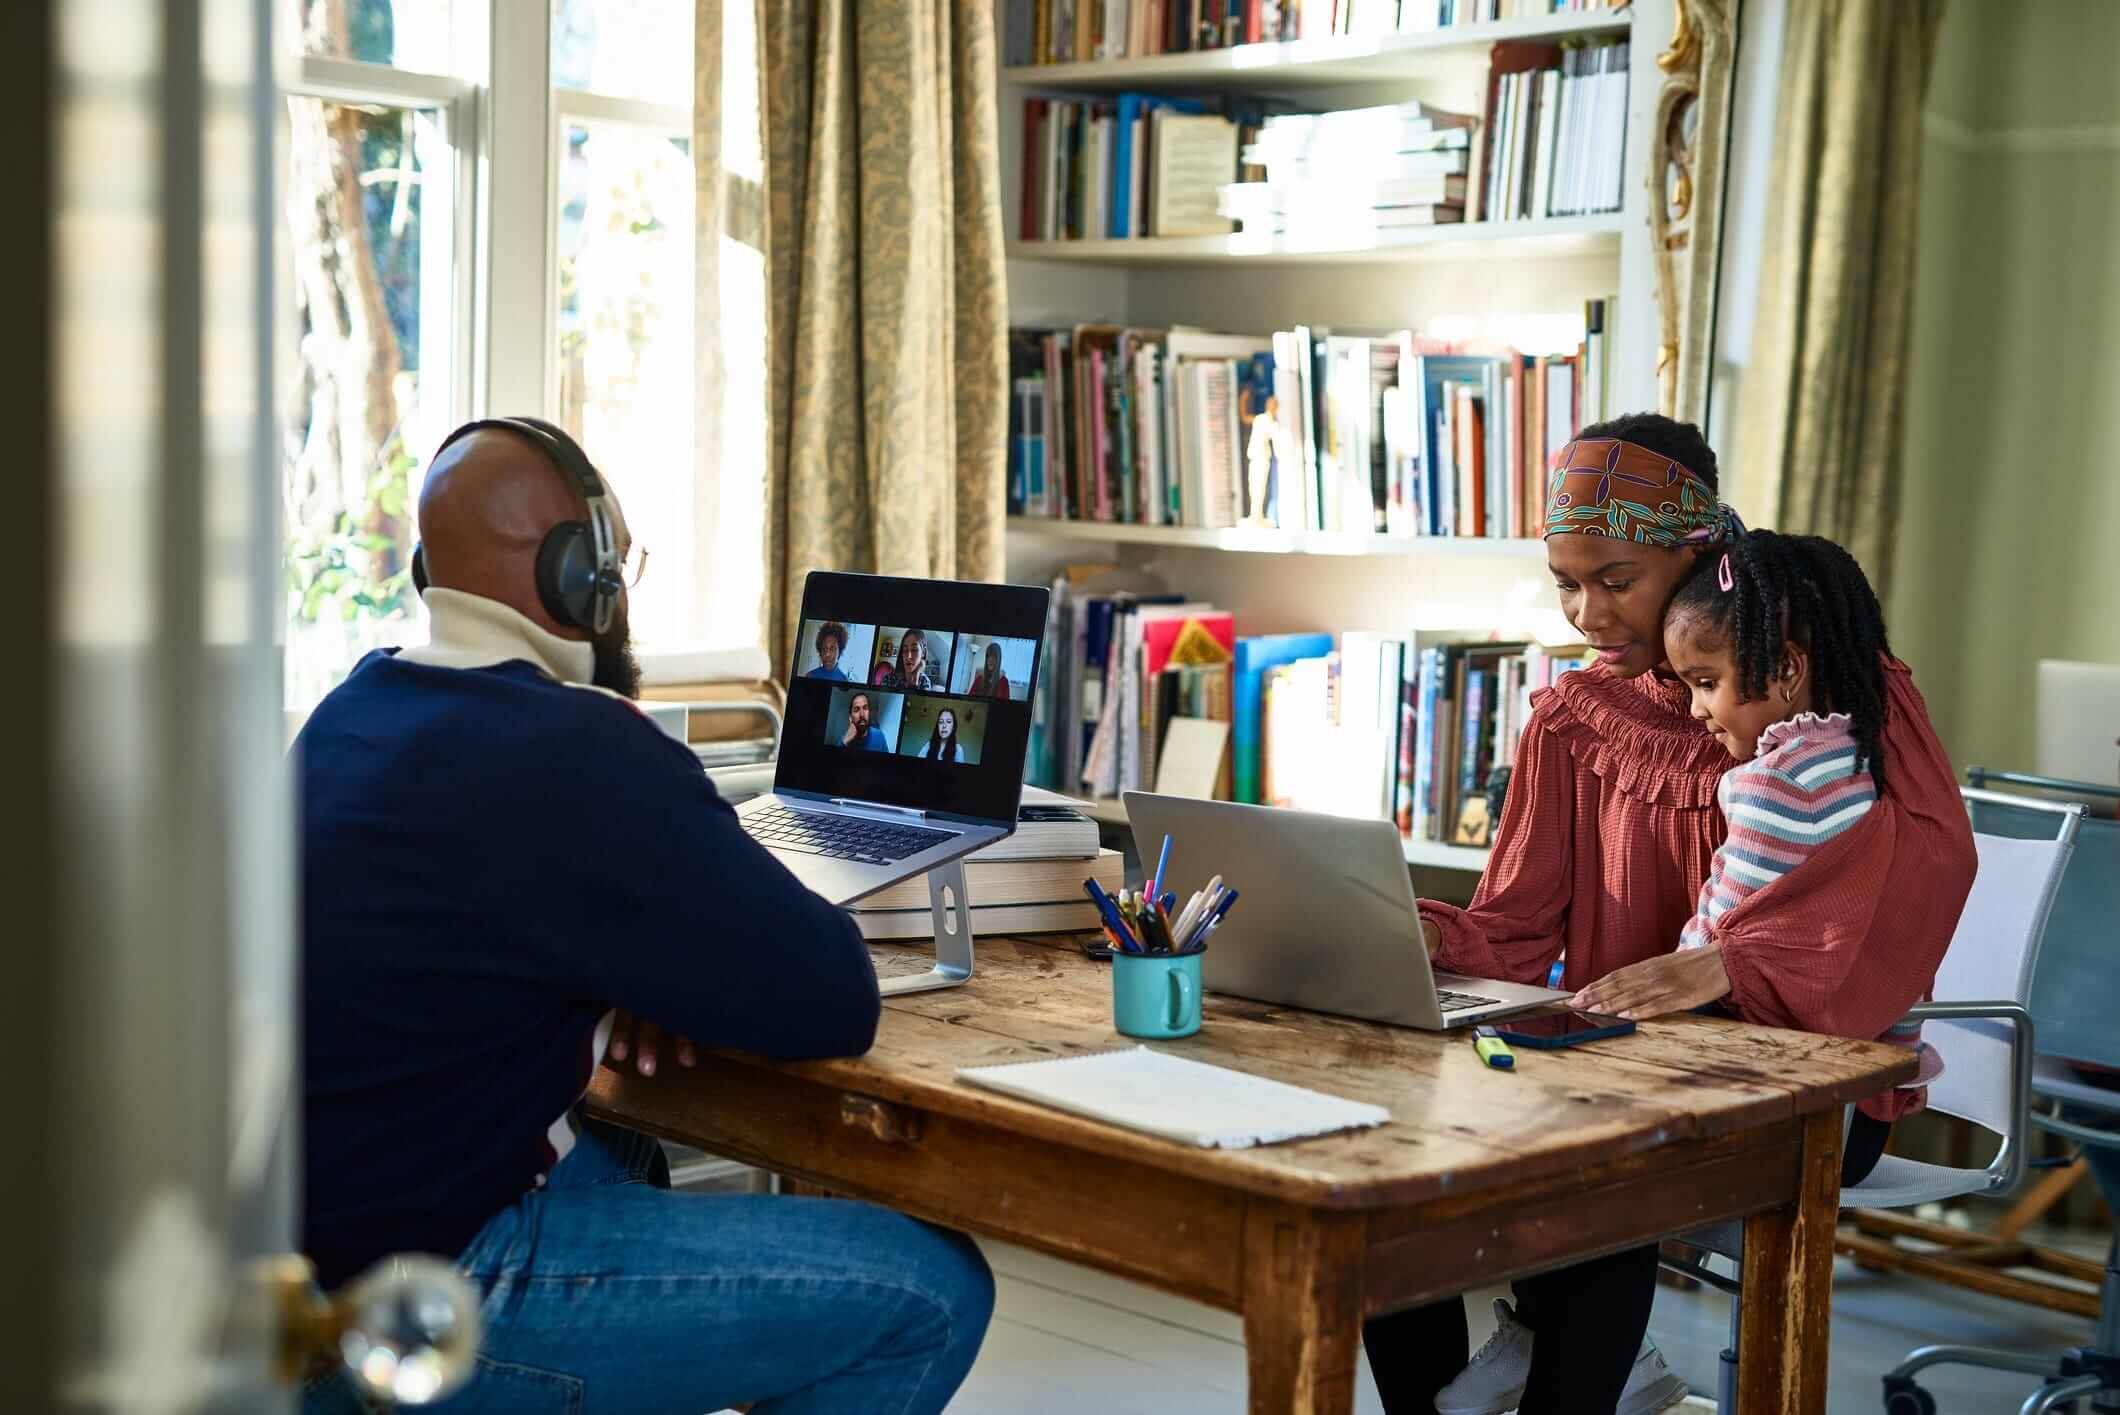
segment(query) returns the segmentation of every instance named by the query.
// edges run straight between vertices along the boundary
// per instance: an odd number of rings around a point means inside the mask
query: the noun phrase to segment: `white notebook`
[[[1385,1124],[1391,1117],[1386,1109],[1137,1046],[1131,1049],[1040,1061],[958,1069],[957,1079],[1022,1099],[1199,1147],[1236,1149]]]

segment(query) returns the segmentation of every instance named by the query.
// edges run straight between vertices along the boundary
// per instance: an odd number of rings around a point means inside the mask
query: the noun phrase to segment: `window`
[[[633,633],[643,648],[756,644],[763,585],[764,309],[756,43],[749,4],[725,5],[724,142],[732,236],[720,241],[721,417],[698,417],[692,137],[693,0],[288,0],[282,47],[296,56],[288,86],[285,256],[294,333],[282,377],[283,491],[288,536],[287,701],[297,711],[313,705],[372,647],[422,638],[424,614],[408,580],[414,511],[427,456],[452,426],[473,415],[533,411],[567,426],[609,477],[654,568],[633,595]]]
[[[331,688],[365,651],[404,639],[417,611],[409,580],[413,503],[425,459],[460,404],[455,236],[460,226],[455,131],[463,123],[465,87],[443,74],[386,66],[392,61],[444,64],[449,45],[447,0],[302,0],[294,9],[302,68],[286,99],[287,153],[280,195],[293,329],[278,394],[283,452],[282,502],[287,540],[286,700],[304,709]]]

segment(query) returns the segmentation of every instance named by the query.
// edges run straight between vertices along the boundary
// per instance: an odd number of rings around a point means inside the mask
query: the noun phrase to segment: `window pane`
[[[721,240],[718,325],[724,368],[723,396],[718,421],[720,471],[709,584],[705,587],[712,611],[710,639],[715,647],[743,647],[759,643],[765,584],[765,489],[769,451],[766,415],[766,277],[764,256],[759,250],[724,236]]]
[[[554,86],[628,98],[689,106],[692,100],[692,0],[555,0],[553,11],[552,68]]]
[[[408,581],[414,504],[421,472],[448,406],[448,280],[452,204],[444,182],[451,168],[437,116],[414,110],[352,107],[292,97],[285,202],[297,337],[282,396],[283,489],[288,539],[287,701],[291,709],[311,706],[373,646],[400,641],[417,605]]]
[[[763,182],[764,173],[759,105],[759,54],[755,6],[742,0],[730,0],[724,6],[722,83],[723,166],[729,174]]]
[[[617,124],[566,124],[560,170],[559,352],[561,422],[606,473],[623,504],[634,538],[652,551],[652,569],[630,600],[635,640],[650,646],[698,642],[702,632],[693,436],[693,174],[688,139]]]
[[[292,0],[291,39],[297,53],[379,64],[430,73],[450,73],[451,0]]]

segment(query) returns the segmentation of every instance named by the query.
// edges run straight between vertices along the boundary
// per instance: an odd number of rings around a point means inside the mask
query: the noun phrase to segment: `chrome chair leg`
[[[2048,1415],[2055,1407],[2087,1395],[2093,1395],[2105,1388],[2101,1376],[2093,1374],[2056,1382],[2048,1385],[2028,1398],[2021,1407],[2018,1415]]]

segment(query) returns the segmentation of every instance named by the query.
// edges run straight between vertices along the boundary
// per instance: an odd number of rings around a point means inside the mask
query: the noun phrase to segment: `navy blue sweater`
[[[592,1038],[607,1009],[624,1008],[704,1045],[739,1048],[785,1059],[861,1053],[871,1044],[880,1009],[874,973],[857,927],[747,837],[692,755],[625,702],[555,681],[525,661],[469,670],[411,664],[381,652],[367,657],[313,714],[295,746],[302,797],[305,1248],[332,1286],[388,1253],[412,1249],[454,1257],[487,1220],[534,1186],[555,1155],[548,1133],[583,1092],[593,1069]]]

